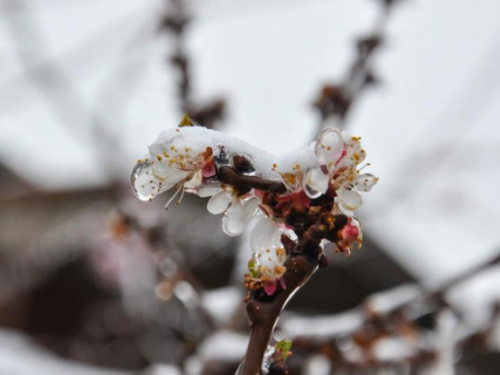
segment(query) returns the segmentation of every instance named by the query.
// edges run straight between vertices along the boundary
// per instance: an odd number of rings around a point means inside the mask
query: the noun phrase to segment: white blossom
[[[335,191],[340,207],[348,211],[353,211],[359,207],[362,203],[362,198],[358,191],[369,192],[379,179],[371,174],[361,174],[361,169],[357,167],[365,160],[366,154],[365,150],[361,146],[360,138],[351,136],[347,133],[333,128],[325,128],[319,135],[315,145],[315,152],[319,166],[308,171],[304,180],[304,188],[307,194],[312,198],[325,193],[332,187]]]
[[[253,254],[253,260],[249,264],[249,268],[253,282],[262,282],[265,292],[270,295],[276,291],[278,282],[284,290],[286,287],[283,276],[286,271],[284,264],[286,260],[286,252],[281,242],[281,235],[285,233],[291,235],[276,225],[274,221],[266,217],[257,222],[253,229],[250,240],[250,244]]]

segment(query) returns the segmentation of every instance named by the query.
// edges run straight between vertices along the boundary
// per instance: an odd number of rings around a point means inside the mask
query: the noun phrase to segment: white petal
[[[245,217],[244,219],[248,222],[249,220],[259,212],[260,212],[259,205],[261,203],[259,199],[255,198],[252,198],[242,203]]]
[[[252,231],[250,240],[250,244],[251,250],[256,253],[260,252],[264,249],[269,247],[282,246],[280,239],[281,235],[280,229],[276,226],[272,220],[266,217],[261,220],[257,222]]]
[[[191,172],[178,169],[174,166],[169,165],[165,160],[161,161],[154,161],[152,167],[152,171],[153,175],[163,182],[168,183],[175,184],[187,178],[191,173]]]
[[[188,189],[194,189],[198,187],[202,182],[202,175],[201,170],[198,170],[193,176],[193,177],[184,184],[184,187]]]
[[[341,132],[343,140],[344,143],[348,145],[349,144],[352,142],[352,136],[350,132],[346,130],[342,130]]]
[[[207,184],[199,186],[198,190],[196,194],[201,197],[203,198],[205,197],[209,197],[213,196],[218,193],[222,190],[219,184]]]
[[[242,233],[245,227],[246,223],[245,216],[242,205],[238,202],[232,204],[226,212],[223,218],[222,222],[224,231],[227,235],[232,236],[236,236]]]
[[[344,148],[344,144],[341,133],[338,129],[332,128],[325,128],[319,135],[316,142],[315,151],[317,158],[321,165],[326,165],[329,169],[335,165],[335,164],[342,155]]]
[[[345,163],[346,163],[358,165],[364,161],[366,157],[366,152],[362,149],[361,142],[358,140],[354,141],[354,139],[350,144],[347,149],[347,154],[345,158],[344,157]]]
[[[353,211],[359,207],[360,207],[362,203],[362,199],[360,195],[357,191],[344,189],[345,188],[340,188],[337,192],[340,202],[341,205],[348,210]]]
[[[242,199],[236,199],[227,210],[223,219],[223,228],[224,232],[230,236],[236,236],[242,233],[246,225],[254,215],[256,215],[259,211],[258,205],[261,201],[255,198],[252,198],[242,203]]]
[[[133,169],[131,178],[132,180],[133,191],[136,196],[140,199],[144,201],[150,200],[154,198],[154,197],[171,188],[175,184],[170,184],[164,183],[155,177],[152,172],[152,163],[148,162],[137,163]]]
[[[227,209],[232,199],[231,193],[223,190],[218,193],[212,196],[207,205],[207,210],[211,213],[215,215],[222,213]]]
[[[354,184],[355,184],[357,190],[366,192],[370,191],[373,186],[378,182],[378,178],[371,174],[362,174],[357,176]]]
[[[328,189],[330,178],[328,174],[323,173],[320,168],[316,168],[309,171],[306,176],[304,180],[304,189],[306,193],[309,197],[313,199],[317,198],[326,192]]]

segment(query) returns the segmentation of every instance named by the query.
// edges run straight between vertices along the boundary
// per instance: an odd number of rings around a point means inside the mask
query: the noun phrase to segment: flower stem
[[[238,375],[258,375],[262,374],[262,367],[263,359],[274,329],[281,312],[292,297],[308,280],[318,268],[319,258],[312,259],[303,255],[294,255],[290,255],[285,263],[287,270],[284,276],[287,289],[281,289],[271,296],[260,293],[253,294],[247,304],[247,312],[249,317],[251,330],[249,342],[245,358],[238,372]]]

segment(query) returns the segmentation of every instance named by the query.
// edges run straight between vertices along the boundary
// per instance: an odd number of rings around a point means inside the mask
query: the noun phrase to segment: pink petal
[[[213,160],[203,163],[202,168],[202,175],[207,178],[215,175],[216,173],[215,163],[214,164]]]
[[[347,224],[343,229],[342,232],[342,236],[344,240],[348,242],[352,242],[356,241],[359,235],[359,229],[355,226],[351,224]]]
[[[311,199],[309,197],[306,193],[305,190],[301,189],[301,190],[297,192],[297,196],[298,200],[304,207],[309,208],[310,206]]]
[[[275,293],[275,292],[277,288],[277,284],[275,279],[267,281],[266,281],[264,285],[264,290],[266,294],[270,296]]]
[[[285,277],[280,277],[278,280],[283,290],[286,290],[287,289],[286,284],[284,278]]]
[[[260,199],[262,201],[266,193],[266,192],[261,190],[255,189],[254,192],[256,197]]]

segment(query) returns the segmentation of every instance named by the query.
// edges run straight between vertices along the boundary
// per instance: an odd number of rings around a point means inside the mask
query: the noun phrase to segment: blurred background
[[[362,136],[372,171],[381,178],[358,214],[364,225],[365,247],[349,257],[329,251],[330,266],[316,274],[287,307],[277,327],[276,339],[293,339],[293,355],[289,360],[291,374],[500,374],[500,267],[500,200],[499,196],[500,121],[500,3],[491,1],[301,0],[240,1],[220,0],[0,0],[0,374],[160,374],[233,374],[245,352],[248,329],[244,303],[243,273],[250,254],[247,235],[230,239],[221,231],[221,218],[207,214],[205,199],[187,196],[179,207],[163,211],[168,194],[146,204],[134,198],[129,184],[131,168],[161,130],[176,126],[186,111],[199,124],[237,136],[258,147],[278,154],[299,149],[309,144],[324,125],[338,126]]]

